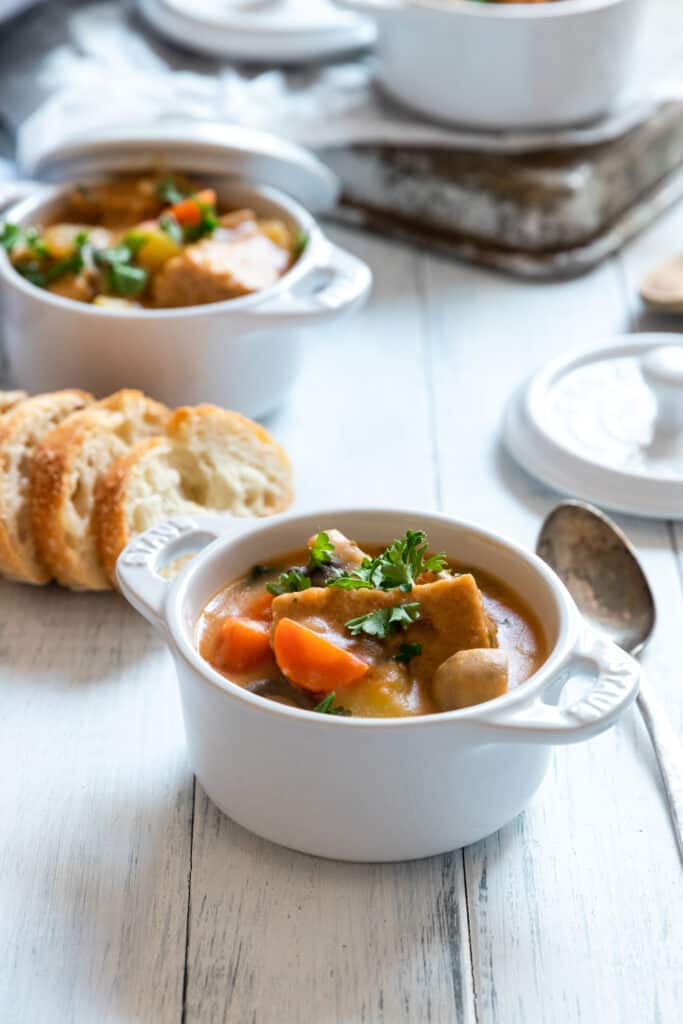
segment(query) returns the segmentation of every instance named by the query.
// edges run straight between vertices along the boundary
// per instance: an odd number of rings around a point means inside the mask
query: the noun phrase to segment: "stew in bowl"
[[[365,717],[405,717],[459,709],[494,699],[529,678],[547,658],[547,646],[541,625],[525,601],[501,579],[430,552],[425,532],[411,529],[385,547],[357,543],[331,527],[312,536],[306,547],[253,567],[249,573],[223,587],[205,606],[198,621],[196,639],[201,656],[232,682],[271,700],[325,714]]]
[[[307,238],[296,232],[282,219],[261,217],[248,208],[228,209],[219,205],[215,191],[181,175],[148,174],[141,176],[125,176],[102,183],[75,186],[67,196],[57,219],[24,228],[7,221],[0,230],[0,240],[17,272],[32,283],[64,298],[110,308],[168,308],[194,306],[237,298],[270,288],[290,269],[306,246]]]

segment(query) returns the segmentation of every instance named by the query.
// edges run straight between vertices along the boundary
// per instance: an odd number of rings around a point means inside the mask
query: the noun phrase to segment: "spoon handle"
[[[675,835],[681,857],[683,861],[683,745],[674,730],[647,676],[643,671],[637,701],[653,745],[666,791]]]

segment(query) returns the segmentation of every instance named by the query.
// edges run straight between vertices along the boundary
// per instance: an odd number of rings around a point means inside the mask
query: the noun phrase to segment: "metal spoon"
[[[636,655],[643,650],[654,629],[656,618],[654,599],[648,581],[629,540],[611,520],[596,508],[582,502],[570,501],[557,506],[544,521],[537,542],[537,553],[562,579],[584,617],[596,630],[606,635],[629,654]],[[653,745],[665,787],[680,855],[683,860],[683,748],[649,680],[643,672],[637,701]]]

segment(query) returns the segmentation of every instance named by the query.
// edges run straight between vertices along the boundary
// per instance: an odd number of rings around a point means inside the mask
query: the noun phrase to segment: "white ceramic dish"
[[[208,795],[224,813],[255,833],[277,843],[315,855],[357,861],[401,860],[433,855],[469,844],[500,828],[524,808],[544,778],[552,745],[582,741],[610,727],[635,697],[639,681],[639,665],[607,640],[600,639],[584,625],[568,592],[548,567],[533,555],[500,537],[440,516],[415,512],[380,510],[330,511],[258,521],[214,517],[172,520],[139,536],[120,556],[117,571],[122,594],[166,637],[176,665],[191,766]],[[418,525],[426,530],[432,547],[501,577],[525,597],[540,618],[551,649],[547,662],[529,681],[496,700],[464,710],[409,719],[358,719],[323,716],[267,701],[226,680],[198,655],[193,638],[196,621],[207,600],[228,582],[246,572],[250,566],[295,548],[322,524],[333,524],[361,541],[383,543]],[[590,678],[589,693],[566,708],[556,706],[566,682],[579,674]],[[170,586],[156,570],[184,552],[204,548]]]
[[[283,191],[260,183],[267,177],[290,185],[322,210],[335,200],[335,180],[313,157],[283,141],[237,129],[221,144],[220,129],[212,128],[203,137],[197,127],[193,138],[180,139],[167,132],[135,139],[127,135],[80,147],[66,147],[48,163],[51,180],[74,182],[100,180],[115,174],[157,166],[165,158],[167,167],[201,176],[202,181],[216,188],[220,204],[251,207],[259,214],[283,219],[293,230],[308,235],[307,248],[294,266],[274,287],[243,298],[200,306],[159,310],[113,310],[63,299],[27,282],[14,270],[5,252],[0,250],[0,265],[6,349],[14,384],[34,392],[77,386],[101,396],[123,387],[137,387],[172,406],[212,402],[258,417],[268,413],[284,400],[300,363],[302,329],[331,321],[363,304],[372,283],[369,268],[354,256],[329,242],[310,212]],[[42,222],[58,212],[67,185],[57,184],[41,188],[3,212],[7,220],[23,225]],[[258,149],[273,146],[272,154]]]
[[[570,126],[597,119],[608,111],[627,82],[632,67],[642,0],[560,0],[545,4],[490,4],[461,0],[338,0],[344,8],[375,16],[378,31],[377,48],[379,82],[392,97],[431,118],[458,125],[487,128],[534,128]]]

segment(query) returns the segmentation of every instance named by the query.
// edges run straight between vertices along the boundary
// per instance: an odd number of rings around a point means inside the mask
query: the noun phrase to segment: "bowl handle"
[[[612,726],[623,712],[634,700],[638,692],[641,670],[638,662],[611,641],[586,627],[582,632],[558,683],[557,679],[551,680],[546,688],[556,701],[567,682],[575,676],[589,672],[594,676],[594,684],[586,695],[574,703],[564,707],[548,702],[539,694],[526,701],[515,702],[499,710],[487,711],[483,704],[481,714],[471,719],[496,732],[498,740],[552,744],[563,744],[577,742],[592,737]]]
[[[186,554],[196,553],[220,538],[237,534],[246,527],[253,524],[254,520],[217,516],[175,517],[149,529],[136,537],[120,554],[116,567],[116,577],[120,590],[132,606],[156,628],[163,631],[165,626],[164,613],[166,600],[175,577],[168,579],[161,575],[160,571],[176,559]]]
[[[271,319],[280,322],[284,316],[289,321],[298,320],[300,325],[311,324],[334,317],[361,305],[369,293],[372,282],[372,274],[367,264],[342,248],[328,243],[323,247],[323,252],[307,273],[286,292],[256,306],[248,312],[251,327],[262,325],[266,327]]]

